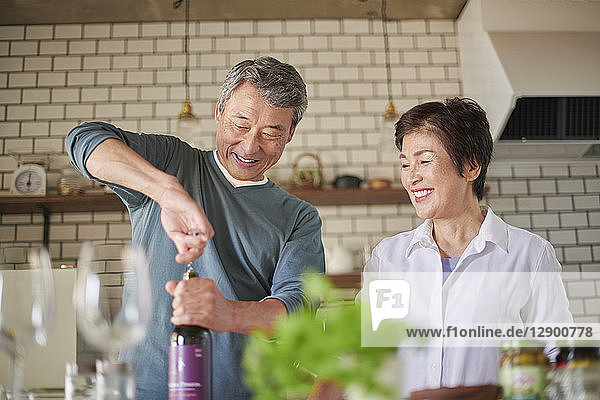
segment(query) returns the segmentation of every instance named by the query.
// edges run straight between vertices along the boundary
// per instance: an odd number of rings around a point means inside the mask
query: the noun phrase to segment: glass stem
[[[11,389],[12,399],[20,400],[22,391],[24,375],[24,356],[20,351],[16,351],[11,354],[12,372],[12,385]]]

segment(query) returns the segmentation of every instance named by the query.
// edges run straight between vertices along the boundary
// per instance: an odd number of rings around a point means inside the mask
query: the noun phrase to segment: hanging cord
[[[184,81],[186,93],[186,100],[190,100],[190,94],[188,78],[189,72],[189,30],[190,8],[190,0],[185,0],[185,24],[184,47],[185,60]],[[178,9],[181,5],[184,0],[175,0],[173,3],[173,8]]]
[[[391,104],[392,101],[392,95],[391,72],[390,52],[389,45],[389,39],[387,27],[386,2],[386,0],[382,0],[381,5],[381,15],[384,41],[386,69],[387,85],[388,99]]]

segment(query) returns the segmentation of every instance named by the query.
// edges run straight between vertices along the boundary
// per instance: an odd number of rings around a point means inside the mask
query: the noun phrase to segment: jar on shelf
[[[79,195],[83,193],[83,188],[84,184],[83,180],[81,176],[77,171],[72,168],[66,168],[61,171],[61,175],[59,179],[58,186],[58,193],[65,196],[74,195]]]
[[[549,364],[547,359],[543,352],[544,348],[542,344],[529,342],[512,342],[502,346],[502,356],[500,362],[500,367],[499,376],[505,400],[542,400],[546,399],[545,391],[547,383],[547,375]]]

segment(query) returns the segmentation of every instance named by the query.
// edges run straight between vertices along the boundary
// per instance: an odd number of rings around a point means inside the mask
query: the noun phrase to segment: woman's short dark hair
[[[493,149],[493,141],[485,111],[473,99],[456,97],[440,102],[428,102],[415,106],[402,115],[395,125],[395,141],[397,148],[401,150],[404,137],[409,134],[419,132],[427,132],[436,136],[450,157],[458,174],[463,177],[466,166],[475,168],[480,165],[481,169],[478,177],[473,181],[473,190],[479,201],[483,196],[487,168],[491,160]]]

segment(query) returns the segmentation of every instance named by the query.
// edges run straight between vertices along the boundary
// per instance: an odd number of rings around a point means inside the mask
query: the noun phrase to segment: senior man
[[[264,175],[276,163],[291,140],[308,103],[305,83],[293,67],[268,56],[239,62],[227,74],[216,105],[215,116],[217,127],[215,151],[205,151],[192,147],[172,136],[128,132],[103,122],[83,123],[67,135],[66,146],[73,165],[85,176],[105,183],[122,198],[130,213],[133,242],[141,244],[147,251],[152,281],[154,313],[147,336],[142,343],[121,355],[122,359],[135,362],[137,378],[137,399],[167,399],[167,371],[169,336],[174,325],[198,325],[210,329],[213,341],[213,399],[246,399],[251,395],[243,383],[241,358],[245,336],[258,327],[269,328],[277,318],[309,302],[301,289],[301,274],[307,271],[325,272],[320,218],[315,208],[282,190]],[[193,262],[200,278],[179,282],[188,262]]]

